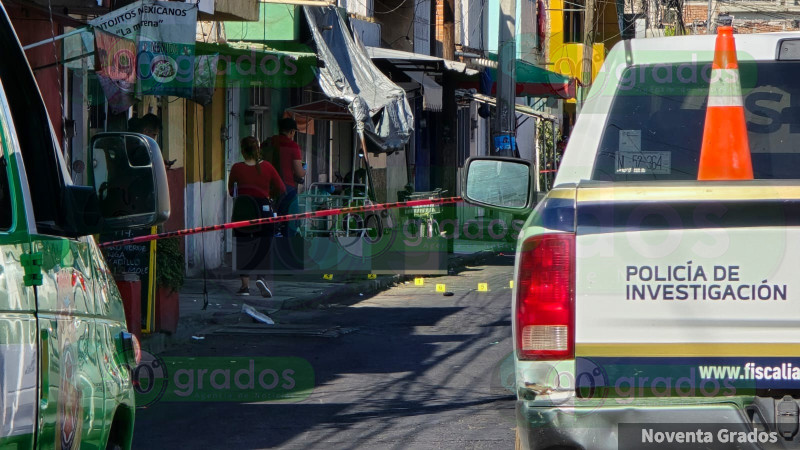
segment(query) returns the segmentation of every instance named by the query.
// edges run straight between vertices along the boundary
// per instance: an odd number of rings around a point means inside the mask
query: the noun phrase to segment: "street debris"
[[[445,292],[444,291],[443,296],[447,296],[447,297],[455,295],[454,294],[453,292],[447,291],[449,292]]]
[[[194,340],[203,340],[206,338],[202,336],[192,336],[191,338]]]
[[[273,325],[276,323],[268,316],[258,311],[254,308],[246,304],[242,304],[242,312],[247,315],[260,322],[269,325]]]
[[[212,330],[209,334],[220,335],[263,335],[286,336],[305,336],[314,337],[335,338],[358,330],[360,328],[354,327],[345,327],[336,326],[322,327],[315,325],[302,325],[280,324],[268,327],[258,324],[238,324],[231,326],[227,326]]]

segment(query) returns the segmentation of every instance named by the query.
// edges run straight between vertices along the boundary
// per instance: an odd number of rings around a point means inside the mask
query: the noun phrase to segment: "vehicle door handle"
[[[40,348],[40,378],[41,382],[40,393],[40,401],[42,409],[47,407],[49,395],[49,380],[50,362],[49,339],[49,330],[43,328],[40,332],[41,345]]]

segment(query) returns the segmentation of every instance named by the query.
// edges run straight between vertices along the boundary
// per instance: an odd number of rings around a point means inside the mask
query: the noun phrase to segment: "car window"
[[[13,213],[11,197],[12,193],[10,188],[7,170],[7,161],[5,156],[0,156],[0,183],[0,230],[6,230],[10,229],[13,223]]]
[[[58,145],[54,140],[46,110],[39,94],[38,89],[21,48],[15,44],[4,46],[4,63],[0,65],[0,81],[5,88],[5,93],[19,142],[20,151],[24,161],[32,199],[32,204],[39,232],[59,234],[62,221],[60,203],[61,190],[65,180],[58,154]],[[0,13],[0,41],[6,43],[15,43],[17,39],[7,17]]]
[[[628,67],[621,75],[615,98],[608,116],[591,179],[602,181],[696,180],[704,125],[709,82],[710,62],[693,64],[659,65],[644,65]],[[800,135],[800,84],[796,81],[800,68],[800,62],[750,62],[740,62],[740,74],[747,127],[755,179],[800,179],[800,147],[797,140]]]

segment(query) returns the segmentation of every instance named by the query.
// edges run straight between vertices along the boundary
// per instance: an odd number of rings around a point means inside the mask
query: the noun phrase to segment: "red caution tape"
[[[171,237],[192,235],[206,232],[269,224],[312,218],[325,217],[344,214],[375,211],[399,208],[457,203],[464,200],[460,197],[448,197],[450,198],[410,200],[412,201],[390,203],[369,205],[353,207],[323,210],[305,213],[227,223],[181,230],[114,241],[99,244],[100,247],[110,247],[141,243]]]

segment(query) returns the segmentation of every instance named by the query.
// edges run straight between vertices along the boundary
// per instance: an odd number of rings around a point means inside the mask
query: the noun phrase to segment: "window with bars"
[[[270,88],[258,86],[250,87],[249,98],[249,106],[248,110],[252,112],[254,116],[252,135],[256,137],[261,142],[271,135],[271,124],[269,123],[270,117],[267,113],[270,108]]]
[[[564,20],[564,43],[583,43],[584,14],[584,4],[583,0],[571,0],[564,2],[563,18]]]

